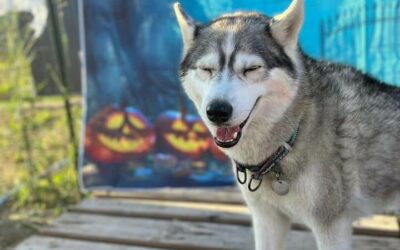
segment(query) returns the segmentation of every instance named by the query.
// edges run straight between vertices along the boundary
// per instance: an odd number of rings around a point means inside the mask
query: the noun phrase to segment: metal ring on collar
[[[247,173],[245,169],[241,167],[237,166],[236,169],[236,173],[237,181],[241,184],[245,184],[247,181]],[[244,176],[244,180],[241,180],[239,176],[240,173],[243,173]]]
[[[261,185],[263,178],[263,176],[261,175],[258,176],[252,175],[249,184],[248,182],[248,187],[249,191],[253,192],[257,190]],[[252,186],[253,180],[257,180],[258,182],[258,184],[253,188]]]

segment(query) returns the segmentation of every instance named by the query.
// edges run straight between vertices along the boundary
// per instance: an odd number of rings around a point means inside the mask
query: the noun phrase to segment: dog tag
[[[286,195],[289,191],[289,183],[287,181],[279,179],[277,179],[272,182],[272,187],[273,191],[277,193],[279,195]]]

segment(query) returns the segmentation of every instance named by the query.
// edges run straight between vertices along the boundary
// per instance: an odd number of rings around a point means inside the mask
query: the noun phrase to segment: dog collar
[[[289,189],[289,186],[287,182],[281,179],[283,173],[281,167],[279,163],[292,149],[294,145],[298,135],[299,130],[299,126],[292,132],[290,137],[283,145],[279,147],[276,152],[265,160],[265,161],[258,165],[243,165],[234,160],[236,167],[236,173],[237,181],[241,184],[245,184],[247,181],[247,170],[251,172],[251,177],[248,186],[249,191],[253,192],[257,190],[261,185],[263,178],[263,176],[273,171],[276,175],[276,180],[272,183],[272,187],[274,191],[281,195],[286,195]],[[258,184],[253,184],[256,180]],[[239,177],[243,174],[243,178]]]

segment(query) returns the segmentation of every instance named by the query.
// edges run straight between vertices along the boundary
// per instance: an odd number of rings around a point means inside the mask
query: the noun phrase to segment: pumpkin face
[[[177,154],[177,155],[194,159],[200,158],[209,148],[209,132],[199,117],[194,115],[186,115],[183,117],[178,111],[166,111],[157,118],[156,127],[158,139],[158,143],[161,151]]]
[[[122,162],[132,157],[141,157],[145,155],[153,149],[155,142],[155,133],[149,121],[137,110],[131,107],[122,108],[118,106],[108,106],[92,117],[88,123],[85,138],[85,149],[92,159],[100,163],[115,163]]]

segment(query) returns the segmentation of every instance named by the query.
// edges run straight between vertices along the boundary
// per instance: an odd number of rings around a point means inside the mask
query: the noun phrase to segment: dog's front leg
[[[250,206],[250,210],[252,214],[252,218],[255,241],[256,250],[285,250],[285,245],[286,235],[290,229],[291,223],[288,217],[283,214],[277,210],[271,207],[262,206],[255,208]]]
[[[330,225],[321,227],[321,223],[317,227],[311,228],[316,238],[317,244],[319,250],[352,250],[351,244],[352,230],[352,219],[342,218],[331,223]]]

